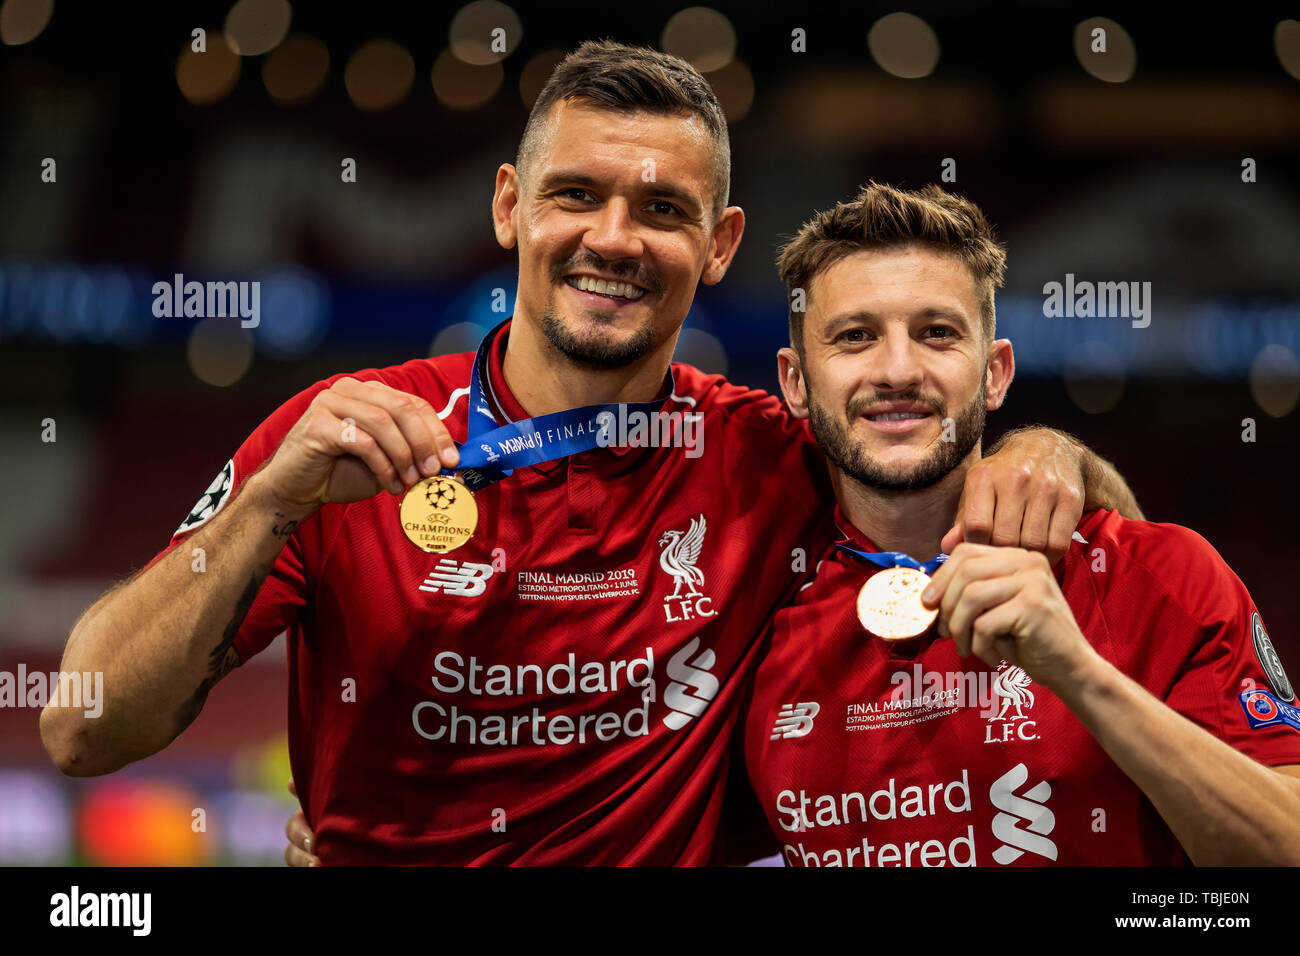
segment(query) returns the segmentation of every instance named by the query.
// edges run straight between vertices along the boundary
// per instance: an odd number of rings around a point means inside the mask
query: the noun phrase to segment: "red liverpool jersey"
[[[326,505],[293,533],[234,640],[244,661],[287,629],[290,672],[289,737],[294,778],[324,864],[704,864],[713,850],[732,734],[768,619],[794,592],[814,556],[834,537],[825,468],[804,424],[790,418],[778,399],[675,364],[675,389],[662,411],[701,415],[696,447],[608,447],[525,468],[476,493],[479,527],[469,543],[445,555],[423,553],[401,531],[398,499],[385,492],[362,502]],[[459,443],[466,439],[471,353],[355,373],[427,399]],[[216,513],[234,489],[264,462],[330,378],[290,399],[253,432],[183,524],[171,546]],[[486,390],[504,417],[528,417],[506,388],[501,366],[508,326],[489,351]]]
[[[1152,805],[1058,698],[1015,667],[989,668],[976,657],[959,658],[950,639],[929,636],[893,644],[868,636],[855,615],[856,594],[878,567],[833,548],[794,605],[779,612],[742,724],[746,767],[769,824],[789,865],[921,866],[968,865],[1173,865],[1187,862],[1184,852]],[[1128,520],[1108,510],[1085,514],[1056,577],[1084,635],[1102,656],[1194,723],[1266,765],[1300,764],[1300,711],[1288,704],[1292,691],[1245,587],[1204,539],[1184,527]],[[837,524],[857,547],[879,551],[836,512]]]

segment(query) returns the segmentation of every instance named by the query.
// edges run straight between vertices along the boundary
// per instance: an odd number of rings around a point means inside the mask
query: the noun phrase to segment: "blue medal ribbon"
[[[493,414],[482,385],[482,369],[487,361],[490,348],[504,321],[482,338],[475,357],[470,384],[467,441],[459,447],[460,463],[456,469],[444,469],[442,473],[455,475],[473,492],[511,475],[515,468],[539,464],[600,447],[601,415],[609,412],[617,422],[621,410],[626,417],[640,410],[648,415],[662,408],[665,399],[639,403],[613,403],[590,405],[500,425]],[[669,396],[676,390],[671,366],[664,381]]]
[[[899,552],[868,552],[843,544],[836,544],[839,550],[866,560],[882,568],[903,567],[919,570],[930,575],[949,558],[947,554],[941,553],[923,563],[917,561],[906,554]]]

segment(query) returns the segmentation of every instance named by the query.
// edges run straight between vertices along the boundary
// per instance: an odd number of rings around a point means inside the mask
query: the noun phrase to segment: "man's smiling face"
[[[518,242],[520,270],[517,311],[537,319],[551,344],[576,363],[595,368],[616,368],[632,363],[675,337],[689,311],[698,281],[719,282],[739,241],[740,210],[731,208],[715,222],[715,143],[697,116],[613,112],[579,100],[562,100],[553,107],[540,144],[522,177],[518,199],[504,224],[498,211],[497,232],[504,246]],[[501,203],[503,174],[510,166],[498,174],[497,205]]]
[[[986,412],[1000,406],[1010,376],[989,376],[990,347],[982,331],[977,293],[972,272],[960,259],[917,245],[853,252],[819,273],[810,284],[803,334],[802,381],[810,423],[826,456],[848,474],[870,487],[897,491],[928,487],[943,478],[978,446]]]

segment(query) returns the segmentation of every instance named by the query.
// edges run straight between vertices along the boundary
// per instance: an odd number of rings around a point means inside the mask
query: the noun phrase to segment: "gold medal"
[[[864,583],[857,596],[857,614],[864,628],[872,634],[886,641],[899,641],[917,637],[925,633],[937,617],[938,609],[928,609],[922,604],[921,595],[931,579],[925,572],[913,568],[893,567],[875,573]]]
[[[403,531],[413,544],[425,551],[435,553],[446,553],[462,546],[473,536],[478,522],[478,509],[472,493],[462,482],[452,476],[433,476],[422,480],[411,487],[403,497],[400,508],[400,520]]]

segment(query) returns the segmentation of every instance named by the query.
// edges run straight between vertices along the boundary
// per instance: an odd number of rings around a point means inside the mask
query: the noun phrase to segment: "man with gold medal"
[[[292,397],[251,434],[149,566],[95,603],[72,630],[62,668],[105,673],[105,706],[99,720],[62,707],[42,713],[41,738],[57,766],[75,776],[107,773],[161,750],[193,721],[215,684],[284,631],[289,655],[289,756],[303,810],[315,833],[311,857],[327,864],[702,864],[714,859],[732,735],[768,618],[808,577],[792,554],[817,554],[832,539],[831,492],[807,428],[774,397],[670,361],[698,285],[720,282],[740,245],[745,212],[729,204],[730,156],[725,117],[707,81],[687,63],[664,53],[607,42],[585,44],[558,66],[535,103],[514,162],[498,167],[492,199],[492,224],[501,247],[517,251],[519,274],[514,316],[486,336],[476,354],[443,356],[329,378]],[[971,533],[1005,523],[1059,553],[1083,507],[1132,501],[1114,472],[1068,437],[1040,428],[972,467],[965,523]],[[602,440],[601,414],[634,410],[703,421],[701,453]],[[204,574],[191,569],[196,548],[207,554]]]
[[[1012,343],[995,337],[994,289],[1001,284],[1006,255],[978,207],[933,185],[915,193],[872,183],[855,198],[815,215],[782,250],[779,266],[788,289],[805,289],[807,310],[790,312],[791,347],[780,351],[782,386],[793,413],[807,418],[832,467],[841,542],[828,549],[812,582],[776,618],[742,726],[747,771],[779,853],[792,866],[1295,865],[1300,862],[1300,706],[1248,591],[1213,548],[1194,531],[1089,508],[1078,523],[1055,529],[1072,540],[1055,562],[1037,551],[962,542],[949,531],[963,497],[1001,494],[971,483],[987,412],[1000,408],[1013,378]],[[995,518],[995,541],[1012,545],[1015,535]],[[1021,545],[1041,544],[1020,528]]]

